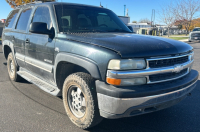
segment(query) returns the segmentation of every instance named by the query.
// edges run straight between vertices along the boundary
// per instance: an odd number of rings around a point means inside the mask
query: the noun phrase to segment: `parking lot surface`
[[[65,112],[63,104],[62,99],[48,94],[41,90],[36,86],[26,81],[18,82],[14,82],[10,81],[8,75],[7,70],[6,61],[3,55],[2,49],[2,45],[0,43],[0,110],[0,132],[18,132],[16,131],[25,132],[82,132],[86,131],[97,132],[130,132],[128,131],[135,132],[200,132],[200,81],[197,82],[197,86],[192,92],[192,96],[188,97],[184,100],[178,104],[174,106],[167,109],[156,112],[138,116],[133,117],[114,120],[104,119],[101,124],[91,129],[87,130],[82,130],[73,125],[67,116]],[[200,71],[200,43],[188,43],[195,48],[195,61],[193,69]]]

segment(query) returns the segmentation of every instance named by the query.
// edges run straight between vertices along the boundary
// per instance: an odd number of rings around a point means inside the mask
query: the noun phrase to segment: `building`
[[[177,26],[173,26],[169,28],[169,34],[172,35],[186,34],[186,30],[182,29],[178,29],[180,28]],[[157,25],[156,28],[159,28],[157,29],[162,30],[162,35],[168,35],[168,27],[164,25],[165,26]]]
[[[3,23],[7,22],[6,21],[6,19],[1,19],[0,21]]]
[[[129,22],[130,24],[130,17],[128,16],[117,16],[127,25]]]
[[[0,21],[0,37],[2,36],[3,26],[4,28],[4,23],[1,23]]]
[[[133,28],[134,32],[140,34],[139,31],[140,29],[151,28],[151,27],[152,26],[147,23],[128,23],[127,26],[131,26]]]
[[[152,28],[150,27],[152,26],[147,23],[130,23],[130,17],[128,16],[117,16],[126,24],[124,25],[131,26],[133,28],[134,32],[139,34],[139,29],[144,28]]]

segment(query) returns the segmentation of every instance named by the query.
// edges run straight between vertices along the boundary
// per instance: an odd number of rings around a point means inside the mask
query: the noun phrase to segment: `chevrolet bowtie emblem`
[[[175,66],[174,67],[174,68],[173,72],[178,73],[183,70],[184,66],[182,65],[177,65]]]

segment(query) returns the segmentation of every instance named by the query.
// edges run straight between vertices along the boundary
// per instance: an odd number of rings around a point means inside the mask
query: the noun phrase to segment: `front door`
[[[26,58],[25,59],[27,67],[27,69],[28,69],[37,76],[44,80],[54,84],[53,68],[54,60],[54,47],[55,41],[54,39],[49,37],[49,35],[39,34],[35,33],[31,33],[29,32],[26,37],[25,50],[25,54]],[[40,22],[47,23],[49,31],[50,30],[54,29],[53,28],[50,14],[49,9],[47,6],[41,6],[37,7],[33,16],[31,23],[36,22]]]

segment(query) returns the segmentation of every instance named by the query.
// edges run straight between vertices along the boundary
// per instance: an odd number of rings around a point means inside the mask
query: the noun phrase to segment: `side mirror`
[[[133,32],[134,32],[132,26],[126,26]]]
[[[52,32],[51,31],[47,29],[47,23],[37,22],[32,22],[34,23],[31,23],[29,32],[30,31],[31,33],[44,34],[51,36],[52,34]]]

